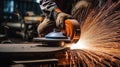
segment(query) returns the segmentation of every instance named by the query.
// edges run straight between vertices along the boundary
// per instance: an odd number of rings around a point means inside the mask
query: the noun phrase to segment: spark
[[[79,40],[77,43],[73,43],[70,47],[72,49],[87,49],[88,48],[86,42],[83,40]]]
[[[119,1],[118,3],[116,3],[112,4],[109,8],[106,8],[106,5],[102,7],[101,8],[99,12],[97,14],[95,10],[91,11],[89,15],[87,17],[84,23],[81,27],[81,35],[80,39],[77,43],[72,45],[71,48],[72,49],[76,49],[87,48],[92,46],[93,47],[111,47],[111,48],[115,47],[115,48],[119,47],[120,43],[120,12],[117,8],[120,6],[119,2],[120,3]]]
[[[69,57],[70,63],[70,67],[120,67],[120,10],[119,5],[120,7],[120,1],[115,3],[114,3],[110,5],[110,4],[107,3],[99,8],[100,9],[96,8],[92,10],[93,11],[88,12],[90,8],[88,9],[87,7],[88,16],[86,13],[86,19],[83,21],[81,20],[84,20],[79,17],[81,16],[80,12],[77,13],[79,14],[75,14],[80,18],[80,23],[81,22],[85,22],[81,24],[81,33],[79,41],[71,46],[71,50],[67,52]],[[77,15],[79,15],[80,13],[80,16]]]

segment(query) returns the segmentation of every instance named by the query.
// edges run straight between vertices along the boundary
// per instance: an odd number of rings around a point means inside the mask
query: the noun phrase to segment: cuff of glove
[[[63,12],[58,8],[57,7],[54,11],[58,13]]]
[[[53,13],[55,13],[53,15],[55,21],[56,19],[58,15],[58,14],[62,12],[59,8],[55,8]]]

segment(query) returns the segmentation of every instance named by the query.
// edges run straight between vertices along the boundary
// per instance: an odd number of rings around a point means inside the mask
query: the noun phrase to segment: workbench
[[[39,44],[0,44],[0,63],[4,65],[8,64],[6,65],[21,64],[27,64],[27,65],[32,63],[33,64],[37,64],[35,63],[40,64],[46,64],[46,63],[50,65],[50,64],[54,66],[55,64],[55,67],[58,61],[58,60],[59,59],[55,58],[55,54],[58,52],[64,51],[68,50],[68,48],[62,47],[43,47]]]

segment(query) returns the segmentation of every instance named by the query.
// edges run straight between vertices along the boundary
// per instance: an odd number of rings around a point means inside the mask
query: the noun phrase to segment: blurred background
[[[0,0],[0,37],[0,41],[2,41],[1,39],[4,39],[9,38],[13,35],[18,38],[19,37],[23,38],[24,40],[28,40],[29,37],[29,39],[32,37],[30,37],[32,33],[34,35],[35,34],[37,35],[35,26],[37,23],[35,22],[38,22],[39,25],[39,20],[38,21],[37,18],[40,19],[39,18],[41,14],[41,10],[39,6],[39,0]],[[34,32],[33,29],[33,28],[35,28]],[[27,17],[27,21],[26,19]]]

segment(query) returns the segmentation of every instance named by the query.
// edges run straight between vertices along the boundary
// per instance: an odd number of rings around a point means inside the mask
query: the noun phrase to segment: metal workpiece
[[[0,53],[44,53],[55,52],[59,51],[57,52],[64,50],[69,49],[65,47],[41,47],[42,44],[0,44]]]
[[[0,44],[0,63],[1,63],[0,65],[5,65],[3,66],[8,65],[10,65],[15,66],[21,64],[24,66],[24,65],[27,66],[31,65],[34,66],[39,65],[37,66],[42,65],[40,66],[48,65],[54,67],[56,67],[58,65],[59,59],[60,58],[56,57],[56,55],[62,52],[65,52],[70,49],[66,47],[42,47],[41,44]]]

